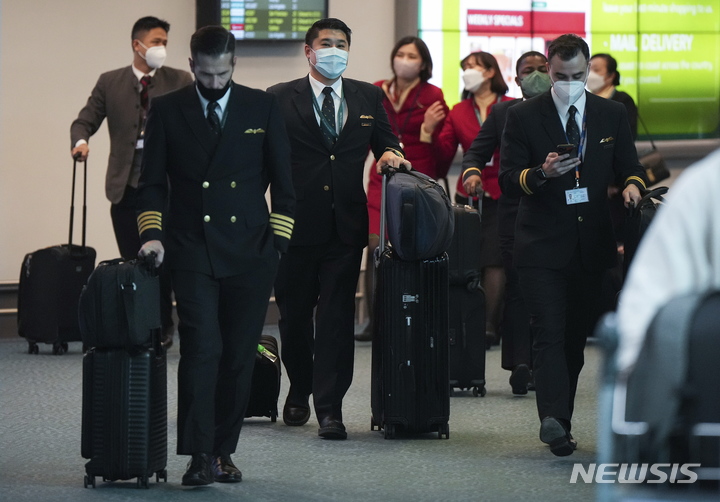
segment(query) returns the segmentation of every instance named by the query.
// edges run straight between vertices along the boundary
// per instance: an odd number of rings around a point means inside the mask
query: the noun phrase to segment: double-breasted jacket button
[[[203,218],[205,222],[210,222],[211,218],[209,215],[205,215],[204,218]]]
[[[329,157],[331,158],[329,159],[334,161],[336,157],[333,155],[332,155]]]
[[[202,183],[202,187],[208,189],[210,185],[208,181],[206,181]]]
[[[583,222],[583,218],[582,216],[578,216],[578,220],[579,222]]]
[[[235,223],[237,219],[236,218],[235,216],[231,216],[230,221],[232,222],[230,223]]]
[[[230,184],[231,188],[235,188],[236,186],[236,182],[234,181],[233,180]]]

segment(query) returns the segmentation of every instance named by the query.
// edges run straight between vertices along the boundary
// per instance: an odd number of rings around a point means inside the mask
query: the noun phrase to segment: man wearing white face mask
[[[144,140],[144,125],[148,107],[153,98],[192,83],[192,76],[187,72],[163,66],[170,27],[167,22],[154,17],[143,17],[134,24],[131,34],[133,57],[132,65],[104,73],[99,78],[85,106],[71,125],[71,156],[85,161],[89,154],[89,139],[100,127],[103,121],[107,118],[110,141],[110,150],[105,187],[106,195],[111,203],[111,215],[114,231],[120,254],[123,258],[130,259],[136,258],[141,246],[136,219],[136,190],[140,172]],[[161,273],[163,337],[163,342],[168,348],[172,341],[173,328],[170,280],[166,273]]]
[[[306,33],[305,53],[310,69],[309,75],[293,81],[272,86],[267,91],[277,96],[290,138],[292,158],[292,173],[297,201],[293,234],[288,251],[282,258],[275,285],[275,296],[280,312],[279,326],[282,343],[282,357],[291,385],[283,412],[283,421],[289,426],[303,426],[310,418],[309,395],[313,395],[314,408],[319,424],[318,436],[328,439],[345,439],[347,435],[342,416],[342,400],[351,383],[353,374],[355,297],[363,249],[368,243],[368,220],[367,201],[363,184],[364,164],[370,148],[379,166],[407,164],[397,138],[392,131],[383,104],[383,90],[371,84],[341,77],[347,64],[352,32],[342,20],[330,18],[317,21]]]
[[[577,382],[583,363],[583,351],[600,298],[602,274],[616,262],[616,249],[607,200],[607,186],[614,182],[623,187],[623,199],[626,205],[640,202],[640,189],[645,189],[645,174],[638,160],[625,109],[621,104],[586,93],[584,89],[588,71],[589,48],[581,38],[570,33],[557,38],[548,46],[548,67],[553,86],[550,91],[509,109],[502,139],[500,183],[505,195],[522,197],[518,212],[515,237],[514,258],[524,299],[530,316],[533,341],[533,372],[535,380],[538,414],[541,421],[540,438],[558,456],[570,455],[577,445],[570,432]],[[563,144],[574,144],[571,153],[563,153]]]

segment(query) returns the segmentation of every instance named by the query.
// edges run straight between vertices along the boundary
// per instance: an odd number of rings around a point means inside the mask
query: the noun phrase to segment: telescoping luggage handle
[[[73,173],[72,182],[71,201],[69,230],[68,247],[72,252],[72,246],[74,223],[75,205],[74,207],[75,193],[76,179],[77,163],[80,156],[78,153],[73,159]],[[87,160],[83,161],[84,168],[83,179],[83,199],[82,222],[82,248],[85,249],[86,245],[86,239],[87,195]]]
[[[404,163],[397,168],[395,168],[388,165],[381,167],[382,181],[380,216],[380,239],[378,248],[379,256],[384,252],[387,244],[386,233],[386,201],[387,181],[389,177],[398,172],[406,173],[410,173]]]

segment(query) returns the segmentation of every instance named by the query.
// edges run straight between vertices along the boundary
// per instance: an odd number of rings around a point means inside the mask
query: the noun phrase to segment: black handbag
[[[651,148],[641,153],[638,153],[639,161],[645,170],[650,186],[670,177],[670,172],[666,165],[666,164],[662,155],[656,147],[647,127],[638,113],[638,118],[646,132],[651,144]]]

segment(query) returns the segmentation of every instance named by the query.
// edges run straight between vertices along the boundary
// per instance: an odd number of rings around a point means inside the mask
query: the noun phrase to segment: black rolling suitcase
[[[270,417],[272,422],[276,422],[278,415],[278,408],[277,404],[280,390],[281,376],[281,364],[277,341],[273,336],[262,334],[253,372],[250,396],[245,414],[246,417],[261,416]]]
[[[453,210],[455,217],[455,230],[450,248],[448,252],[450,272],[449,277],[450,286],[449,329],[449,378],[450,388],[471,389],[474,396],[484,396],[486,392],[485,368],[486,356],[485,333],[486,314],[485,293],[480,284],[480,273],[478,267],[478,258],[481,240],[481,221],[479,211],[469,206],[454,205]]]
[[[89,459],[85,466],[85,487],[96,486],[95,477],[101,477],[103,481],[126,480],[136,478],[138,487],[148,487],[149,480],[155,474],[157,480],[167,481],[167,372],[165,350],[158,344],[157,348],[133,350],[92,348],[86,352],[83,362],[82,430],[81,451],[83,458]]]
[[[154,255],[143,262],[116,260],[101,263],[91,276],[80,300],[79,315],[85,345],[92,348],[85,353],[83,364],[82,437],[81,443],[82,457],[90,460],[86,464],[85,488],[96,485],[95,477],[101,477],[103,481],[126,480],[136,478],[138,487],[148,487],[150,478],[155,475],[157,480],[167,480],[167,366],[165,352],[160,343],[159,279],[153,265]]]
[[[28,340],[28,353],[35,354],[39,353],[38,343],[53,344],[53,354],[62,354],[68,350],[68,342],[81,340],[77,314],[78,299],[83,286],[95,266],[96,250],[85,245],[86,225],[86,196],[87,166],[84,162],[82,245],[72,245],[74,214],[74,207],[77,160],[73,166],[72,193],[68,244],[44,248],[28,254],[24,257],[19,280],[18,303],[18,334]]]
[[[438,438],[449,438],[448,325],[448,261],[446,252],[435,258],[411,261],[402,261],[391,247],[385,247],[385,214],[387,174],[383,178],[383,190],[381,208],[381,240],[375,256],[375,283],[376,321],[374,327],[372,350],[371,404],[372,408],[371,429],[383,429],[385,439],[394,438],[397,432],[416,433],[438,432]]]

